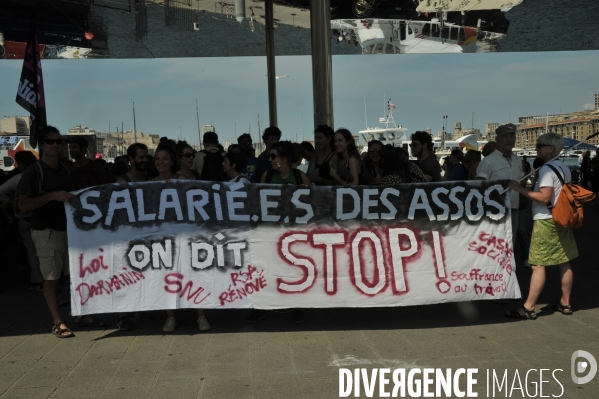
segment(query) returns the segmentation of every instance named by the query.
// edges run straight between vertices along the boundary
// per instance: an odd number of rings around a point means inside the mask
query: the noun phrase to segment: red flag
[[[389,103],[390,110],[391,109],[395,109],[396,107],[393,103]]]
[[[30,113],[30,144],[34,149],[37,145],[37,133],[39,129],[47,124],[45,101],[41,63],[35,21],[32,20],[29,33],[22,71],[16,98],[17,103]]]

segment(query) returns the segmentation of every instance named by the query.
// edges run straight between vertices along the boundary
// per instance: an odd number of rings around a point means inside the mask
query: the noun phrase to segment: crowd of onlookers
[[[568,261],[578,254],[571,232],[565,233],[548,221],[552,215],[546,204],[556,200],[560,190],[552,171],[542,165],[550,161],[562,169],[565,179],[572,179],[570,171],[563,163],[554,160],[564,146],[560,135],[544,134],[537,141],[537,156],[532,165],[512,152],[515,142],[516,126],[509,124],[498,127],[496,141],[487,143],[481,151],[456,149],[440,161],[435,151],[431,135],[421,130],[411,135],[410,150],[373,140],[368,142],[365,151],[359,152],[351,132],[342,128],[335,131],[327,125],[318,126],[314,132],[314,147],[310,142],[295,143],[281,140],[282,133],[276,126],[265,129],[262,136],[265,150],[256,156],[251,135],[245,133],[238,137],[237,142],[225,149],[214,132],[204,133],[201,151],[197,151],[185,141],[176,142],[163,136],[152,157],[144,144],[136,143],[129,147],[126,154],[109,163],[101,159],[88,159],[88,142],[81,136],[68,137],[68,143],[56,128],[49,126],[41,129],[39,136],[39,162],[31,152],[21,151],[15,155],[16,169],[1,177],[0,196],[4,211],[0,213],[0,228],[3,242],[12,242],[24,247],[30,272],[30,289],[43,291],[54,321],[52,333],[61,338],[72,337],[73,333],[66,325],[59,311],[62,301],[60,284],[61,276],[68,273],[68,247],[66,235],[66,218],[63,203],[73,197],[72,191],[109,183],[128,184],[132,182],[185,180],[230,181],[252,183],[340,186],[367,185],[390,185],[425,182],[512,179],[511,189],[519,194],[510,196],[513,243],[519,246],[524,266],[533,267],[533,275],[541,279],[539,266],[560,265],[560,271],[571,283],[571,271]],[[590,184],[596,193],[599,186],[599,156],[591,159],[587,151],[581,166],[581,184]],[[509,313],[509,317],[535,319],[533,300]],[[89,315],[76,318],[75,324],[93,327],[103,327],[107,324],[99,318]],[[172,333],[177,324],[174,311],[168,311],[163,331]],[[527,210],[531,202],[535,222],[531,239],[526,227]],[[568,292],[555,307],[564,314],[571,314]],[[118,327],[124,330],[132,328],[131,315],[119,315]],[[202,309],[198,309],[198,326],[203,331],[211,328]],[[254,324],[266,316],[263,310],[254,310],[246,321]],[[550,258],[543,255],[548,244],[562,248]],[[295,324],[304,322],[302,311],[296,309],[291,312]],[[64,145],[68,145],[70,160],[65,156]],[[533,191],[525,188],[529,181]],[[542,239],[538,232],[543,227]]]

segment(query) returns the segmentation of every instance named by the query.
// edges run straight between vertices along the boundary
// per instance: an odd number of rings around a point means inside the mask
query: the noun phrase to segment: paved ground
[[[338,367],[357,368],[389,367],[479,368],[477,391],[486,398],[486,369],[493,369],[502,374],[507,368],[510,387],[517,369],[523,382],[528,369],[564,369],[555,375],[563,386],[563,397],[596,397],[599,390],[599,376],[586,385],[575,385],[570,378],[570,357],[575,350],[586,350],[599,359],[599,266],[595,247],[599,242],[599,210],[588,208],[584,228],[575,232],[582,256],[574,262],[575,284],[572,303],[577,313],[570,317],[554,314],[545,306],[559,298],[556,269],[551,273],[537,309],[543,309],[537,321],[513,321],[504,317],[502,312],[516,305],[515,301],[505,304],[477,302],[468,307],[453,304],[400,308],[306,310],[307,323],[299,326],[292,324],[290,314],[270,312],[266,319],[255,325],[243,324],[247,311],[208,311],[208,316],[214,328],[208,333],[198,332],[193,312],[181,312],[180,326],[173,335],[162,334],[161,329],[164,319],[162,312],[153,312],[153,320],[136,322],[134,331],[122,332],[116,329],[114,315],[104,315],[110,326],[104,330],[78,329],[74,339],[60,340],[50,335],[50,319],[41,293],[26,290],[26,282],[11,277],[0,288],[0,398],[94,398],[98,397],[157,398],[338,398]],[[561,395],[560,385],[546,372],[543,378],[543,395]],[[518,267],[518,275],[524,296],[528,289],[530,270]],[[538,372],[529,375],[528,389],[534,395],[534,383],[539,381]],[[512,397],[522,397],[521,391],[515,390]],[[6,265],[10,257],[0,255]],[[506,397],[504,392],[494,397]]]

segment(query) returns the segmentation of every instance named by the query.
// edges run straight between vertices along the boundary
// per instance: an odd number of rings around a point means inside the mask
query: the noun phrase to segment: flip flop
[[[561,302],[558,302],[551,306],[551,310],[562,313],[562,314],[567,315],[572,315],[573,313],[572,309],[570,305],[562,305]]]
[[[75,336],[75,334],[68,328],[60,328],[61,325],[65,323],[61,322],[53,325],[51,330],[52,334],[58,338],[71,338]],[[65,333],[70,333],[67,335],[62,335]]]
[[[506,312],[505,316],[511,318],[521,320],[536,320],[537,316],[534,309],[530,310],[526,309],[523,305],[509,311],[507,312]]]

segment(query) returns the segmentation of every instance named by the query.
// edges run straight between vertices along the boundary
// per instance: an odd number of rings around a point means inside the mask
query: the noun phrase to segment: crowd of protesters
[[[414,132],[409,144],[413,161],[406,149],[374,140],[367,143],[367,151],[360,155],[351,132],[343,128],[336,131],[325,125],[318,126],[314,133],[314,147],[309,142],[297,143],[281,141],[282,133],[277,127],[266,128],[261,137],[266,150],[256,156],[251,136],[245,133],[226,149],[220,144],[217,133],[208,132],[203,135],[203,150],[197,151],[185,141],[176,142],[163,136],[152,158],[147,146],[140,143],[131,144],[126,155],[115,158],[113,164],[87,158],[88,144],[83,137],[68,137],[68,143],[58,130],[50,126],[41,129],[38,139],[40,160],[28,151],[18,152],[15,157],[17,167],[6,176],[0,188],[4,225],[12,223],[14,234],[19,236],[25,249],[30,270],[30,289],[43,292],[53,319],[52,333],[61,339],[74,336],[58,309],[65,301],[61,294],[61,277],[69,274],[65,211],[63,203],[74,197],[72,191],[109,183],[126,185],[132,182],[186,180],[225,181],[251,183],[338,186],[373,185],[391,185],[426,182],[506,179],[512,181],[510,188],[515,192],[510,198],[513,244],[519,247],[524,266],[533,268],[529,297],[523,305],[507,313],[510,318],[536,319],[534,307],[545,282],[545,266],[558,266],[562,280],[562,297],[552,308],[564,314],[573,314],[569,301],[572,285],[572,271],[569,261],[578,255],[572,232],[554,224],[547,204],[556,203],[561,187],[553,169],[542,164],[549,163],[562,172],[566,182],[572,179],[570,171],[561,161],[552,159],[563,149],[563,139],[557,134],[544,134],[539,137],[536,146],[538,156],[531,167],[526,159],[522,160],[514,154],[516,128],[512,123],[498,127],[496,141],[487,143],[482,151],[455,149],[440,162],[435,152],[431,135],[423,131]],[[599,157],[591,158],[589,152],[583,157],[581,178],[582,184],[590,184],[595,193],[599,187]],[[74,319],[75,325],[105,328],[105,322],[91,314]],[[173,332],[177,325],[175,310],[167,310],[163,332]],[[116,327],[125,330],[132,329],[132,315],[121,314]],[[211,327],[202,309],[196,309],[200,331],[207,331]],[[265,311],[255,309],[245,322],[255,323],[267,316]],[[534,221],[532,236],[527,232],[526,212],[530,202]],[[296,308],[292,313],[294,323],[304,323],[303,314]],[[71,161],[67,161],[62,147],[68,144]],[[530,179],[532,191],[526,188]],[[305,172],[298,168],[303,162]]]

